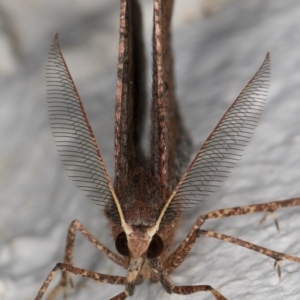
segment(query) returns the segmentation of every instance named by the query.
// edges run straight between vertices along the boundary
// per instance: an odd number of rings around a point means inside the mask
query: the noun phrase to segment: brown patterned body
[[[48,296],[48,300],[54,300],[61,291],[66,299],[68,286],[73,286],[70,273],[104,283],[124,285],[124,290],[110,300],[123,300],[134,294],[135,286],[147,279],[153,282],[159,281],[167,293],[175,293],[185,295],[207,291],[217,300],[227,300],[222,294],[209,285],[191,285],[174,286],[169,276],[184,260],[199,237],[203,235],[242,246],[272,258],[278,268],[278,274],[281,278],[280,261],[288,260],[300,263],[300,258],[271,250],[233,237],[200,228],[206,220],[263,212],[272,213],[280,208],[300,205],[300,198],[296,198],[259,204],[216,210],[198,217],[189,233],[173,253],[169,252],[183,210],[188,209],[194,204],[198,204],[215,191],[226,178],[241,156],[255,129],[267,97],[270,78],[270,58],[269,53],[257,72],[226,112],[198,152],[190,165],[188,163],[191,150],[191,142],[182,122],[175,96],[170,26],[173,6],[173,0],[154,0],[153,29],[153,74],[150,140],[150,149],[145,153],[142,144],[146,107],[146,95],[144,49],[142,37],[142,18],[138,0],[120,0],[120,34],[115,117],[115,181],[111,183],[100,152],[80,98],[62,55],[56,34],[51,47],[47,68],[48,99],[50,123],[55,142],[68,175],[82,191],[85,195],[102,207],[110,225],[118,254],[106,247],[91,234],[78,220],[74,220],[69,227],[63,263],[58,263],[49,274],[40,289],[35,300],[41,300],[58,269],[62,272],[61,280]],[[127,277],[103,274],[75,267],[73,263],[73,254],[77,230],[100,251],[114,262],[127,270]]]
[[[191,149],[191,143],[182,123],[174,96],[174,85],[172,49],[170,42],[170,24],[172,12],[173,1],[154,1],[153,54],[153,86],[152,91],[150,155],[143,153],[141,142],[144,126],[144,113],[146,104],[145,85],[144,79],[145,68],[143,48],[141,15],[138,3],[134,1],[121,1],[120,18],[120,31],[119,54],[115,121],[115,178],[114,187],[123,211],[125,220],[130,226],[150,228],[154,226],[163,207],[187,166]],[[164,250],[161,257],[166,257],[174,235],[180,215],[179,211],[174,210],[165,215],[166,225],[161,227],[157,233],[164,241]],[[109,203],[106,208],[106,213],[111,225],[114,239],[123,231],[116,206]]]

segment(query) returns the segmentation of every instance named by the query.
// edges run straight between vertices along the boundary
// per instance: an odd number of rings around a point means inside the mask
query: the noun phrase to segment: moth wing
[[[146,101],[145,74],[145,70],[144,47],[142,37],[142,18],[139,3],[135,0],[121,0],[120,5],[120,27],[119,50],[118,70],[115,119],[115,187],[117,195],[121,188],[123,178],[128,176],[132,167],[145,163],[145,157],[141,145],[141,141],[144,128]]]
[[[161,189],[161,198],[166,201],[180,179],[189,161],[191,150],[191,141],[183,125],[179,112],[178,106],[175,98],[174,87],[173,56],[171,42],[171,36],[170,29],[173,6],[173,0],[154,0],[153,41],[153,74],[152,97],[151,120],[151,160],[150,164],[156,177],[159,178]]]

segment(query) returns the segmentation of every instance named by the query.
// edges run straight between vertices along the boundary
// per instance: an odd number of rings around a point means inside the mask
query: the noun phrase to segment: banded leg
[[[237,238],[223,234],[211,231],[201,230],[199,228],[198,232],[199,236],[203,235],[208,237],[212,237],[220,240],[238,245],[242,247],[247,248],[274,259],[275,261],[274,267],[278,267],[278,276],[280,280],[281,278],[281,273],[280,266],[279,262],[283,260],[288,260],[300,263],[300,258],[283,253],[278,252],[265,248]]]
[[[49,285],[58,270],[65,272],[71,273],[79,276],[87,278],[92,279],[98,282],[114,284],[123,285],[127,284],[126,283],[126,278],[121,276],[115,276],[103,274],[83,269],[75,267],[71,265],[64,263],[58,263],[49,274],[40,289],[35,299],[36,300],[41,300]],[[53,290],[49,298],[47,299],[53,299],[59,291],[58,287],[57,289],[56,287],[55,292]],[[120,298],[112,298],[121,300],[126,298],[127,297],[123,298],[118,297]],[[63,289],[62,285],[59,289]],[[119,296],[125,293],[121,293]]]
[[[111,300],[121,300],[125,299],[129,296],[133,295],[135,290],[135,286],[140,283],[143,282],[143,278],[138,276],[141,269],[144,260],[139,259],[131,258],[129,264],[127,277],[126,278],[125,289],[126,290],[121,293],[110,299]]]
[[[166,273],[169,274],[173,272],[183,261],[194,245],[196,240],[199,236],[197,232],[202,224],[206,221],[200,217],[198,217],[193,227],[188,234],[184,240],[170,256],[163,262]]]
[[[185,239],[171,255],[165,260],[164,265],[166,272],[169,274],[182,263],[186,256],[192,248],[198,236],[197,231],[207,219],[211,219],[222,218],[233,216],[243,215],[262,212],[273,212],[280,208],[298,206],[300,205],[300,198],[292,198],[292,199],[277,201],[270,202],[268,203],[256,204],[245,206],[224,209],[218,210],[213,211],[199,217],[197,219],[193,227],[190,231]]]
[[[216,300],[227,300],[225,297],[216,290],[210,286],[208,285],[185,286],[174,286],[164,268],[162,263],[159,259],[155,258],[156,259],[150,259],[149,261],[149,265],[156,274],[157,275],[159,280],[166,291],[168,294],[174,293],[182,295],[192,294],[198,292],[204,291],[208,291],[212,293],[214,296]]]
[[[122,292],[114,297],[109,300],[123,300],[127,298],[128,296],[127,292],[125,291],[123,292]]]
[[[284,200],[270,202],[266,203],[256,204],[245,206],[236,207],[232,208],[224,209],[213,211],[202,216],[200,217],[203,219],[212,219],[228,217],[233,216],[243,215],[262,212],[274,212],[278,209],[287,207],[300,206],[300,196],[299,198],[295,198]]]
[[[173,292],[177,294],[184,295],[192,294],[201,291],[208,292],[208,291],[212,293],[216,300],[228,300],[224,296],[212,287],[209,285],[197,285],[193,286],[174,286],[173,288]]]
[[[72,266],[74,245],[75,241],[76,231],[78,231],[90,242],[100,251],[104,254],[114,262],[123,267],[126,268],[126,264],[125,260],[107,248],[94,237],[78,220],[73,220],[68,229],[67,240],[65,250],[64,263]],[[49,300],[54,299],[57,294],[62,291],[66,300],[66,289],[69,282],[72,284],[69,277],[69,273],[63,269],[60,281],[56,287],[52,291],[47,299]]]

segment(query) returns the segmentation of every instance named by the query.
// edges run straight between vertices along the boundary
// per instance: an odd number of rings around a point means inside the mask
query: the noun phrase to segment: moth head
[[[125,224],[123,226],[124,230],[117,236],[115,244],[117,250],[121,255],[125,256],[129,256],[133,258],[145,257],[149,258],[153,258],[157,257],[162,253],[164,248],[164,244],[160,236],[156,232],[156,228],[154,227],[149,228],[132,226]]]

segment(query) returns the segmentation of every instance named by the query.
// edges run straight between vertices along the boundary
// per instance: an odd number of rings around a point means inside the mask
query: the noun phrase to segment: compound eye
[[[147,257],[150,258],[155,258],[159,256],[163,251],[164,247],[164,244],[161,238],[156,234],[153,237],[148,249],[147,253]]]
[[[127,238],[125,232],[121,232],[117,237],[115,242],[115,246],[117,250],[121,255],[125,256],[129,256],[129,252]]]

